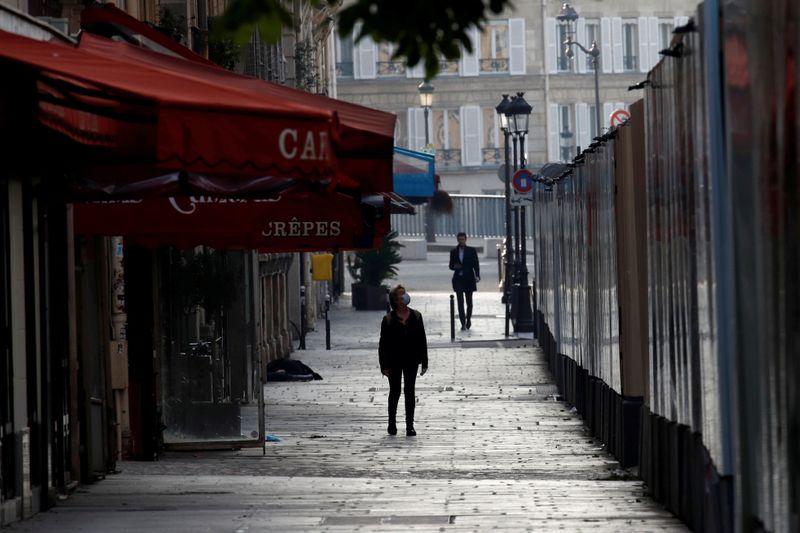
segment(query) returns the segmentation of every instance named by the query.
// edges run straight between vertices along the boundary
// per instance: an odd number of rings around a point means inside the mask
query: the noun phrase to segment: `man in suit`
[[[458,246],[450,251],[449,269],[454,271],[452,285],[457,297],[459,318],[461,323],[461,330],[470,329],[473,306],[472,294],[476,289],[476,283],[480,281],[479,260],[475,248],[466,245],[467,238],[466,233],[460,232],[457,236]],[[465,314],[464,301],[466,297],[466,312]]]

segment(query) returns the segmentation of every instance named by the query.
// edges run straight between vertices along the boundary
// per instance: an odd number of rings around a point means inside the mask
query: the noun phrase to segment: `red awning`
[[[146,179],[155,179],[159,195],[179,189],[228,195],[258,192],[258,182],[248,178],[277,178],[328,182],[337,172],[335,152],[339,132],[335,112],[315,106],[302,105],[301,101],[262,97],[255,93],[191,71],[169,72],[138,61],[124,60],[100,52],[38,41],[0,31],[0,60],[24,67],[4,83],[30,84],[32,77],[37,89],[38,122],[80,147],[80,160],[64,162],[68,170],[93,175],[87,161],[101,169],[92,176],[102,190],[128,182],[136,182],[142,192],[152,194]],[[86,157],[86,148],[92,150],[92,157]]]
[[[144,63],[149,67],[172,73],[178,72],[206,79],[212,79],[227,86],[256,92],[266,98],[282,102],[301,104],[336,113],[340,121],[339,136],[336,153],[340,171],[357,181],[360,189],[375,192],[387,192],[392,190],[392,170],[394,135],[396,116],[392,114],[343,101],[309,93],[237,74],[208,63],[205,59],[178,44],[163,41],[164,37],[148,26],[110,4],[88,8],[82,12],[82,26],[88,33],[82,33],[79,47],[116,58],[126,57]],[[169,44],[170,50],[182,57],[151,52],[142,48],[93,36],[91,32],[108,36],[112,26],[127,34],[145,35],[147,41],[159,43],[158,50],[162,51]],[[142,39],[137,40],[146,48],[150,45]]]
[[[281,192],[274,199],[244,199],[203,196],[121,200],[73,204],[74,229],[77,234],[122,235],[129,242],[149,247],[170,245],[182,248],[204,245],[217,249],[253,249],[265,252],[279,252],[341,250],[372,248],[389,229],[389,211],[386,203],[375,205],[342,193],[328,193],[323,190],[308,191],[295,188]]]

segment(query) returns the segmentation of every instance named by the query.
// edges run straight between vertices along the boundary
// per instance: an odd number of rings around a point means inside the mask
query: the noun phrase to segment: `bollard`
[[[450,324],[451,342],[455,340],[455,308],[454,295],[450,294]]]
[[[304,285],[301,285],[300,290],[300,309],[301,313],[300,328],[300,340],[299,349],[304,350],[306,349],[305,335],[306,333],[306,298],[305,294],[306,288]]]
[[[331,350],[330,337],[330,323],[329,314],[331,299],[330,294],[326,294],[325,307],[325,320],[326,342],[326,350]]]

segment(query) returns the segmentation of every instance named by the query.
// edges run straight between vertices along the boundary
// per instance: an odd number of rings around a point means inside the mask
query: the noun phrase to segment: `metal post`
[[[455,340],[455,308],[454,295],[450,294],[450,334],[451,342]]]
[[[329,317],[329,313],[331,301],[331,297],[329,293],[326,295],[325,306],[325,323],[326,345],[326,350],[331,350],[331,326]]]
[[[519,209],[520,215],[520,241],[521,245],[519,267],[519,274],[517,279],[519,288],[518,290],[517,311],[514,324],[514,330],[518,332],[530,332],[534,330],[533,318],[531,307],[531,288],[528,282],[527,255],[526,244],[526,209],[523,204]],[[524,143],[525,137],[524,133],[520,137],[520,154],[524,154]],[[525,163],[523,160],[521,166],[524,167]]]
[[[431,200],[429,200],[426,205],[424,221],[425,225],[425,230],[426,242],[431,243],[436,242],[435,231],[435,219]],[[426,150],[430,143],[429,136],[429,106],[424,106],[425,140]]]
[[[305,285],[301,285],[300,290],[300,309],[301,313],[300,322],[300,340],[299,349],[304,350],[306,349],[305,335],[306,333],[306,289]]]
[[[598,53],[593,56],[594,76],[595,100],[595,104],[597,135],[602,135],[602,129],[600,105],[599,86],[599,49],[596,48],[596,42],[592,45]]]
[[[505,336],[509,337],[510,306],[511,302],[511,270],[512,248],[511,221],[510,188],[511,173],[510,164],[510,157],[509,132],[504,129],[504,149],[505,171],[505,227],[506,231],[505,246],[505,273],[503,302],[505,303]]]

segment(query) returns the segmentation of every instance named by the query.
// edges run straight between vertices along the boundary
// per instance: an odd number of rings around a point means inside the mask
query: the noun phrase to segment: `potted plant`
[[[381,245],[378,249],[358,251],[348,257],[348,270],[354,282],[351,286],[352,298],[352,305],[358,310],[385,310],[388,304],[387,295],[388,286],[383,285],[385,281],[395,278],[397,274],[397,269],[395,265],[402,261],[399,250],[403,245],[397,241],[397,235],[396,231],[389,231],[381,240]]]

